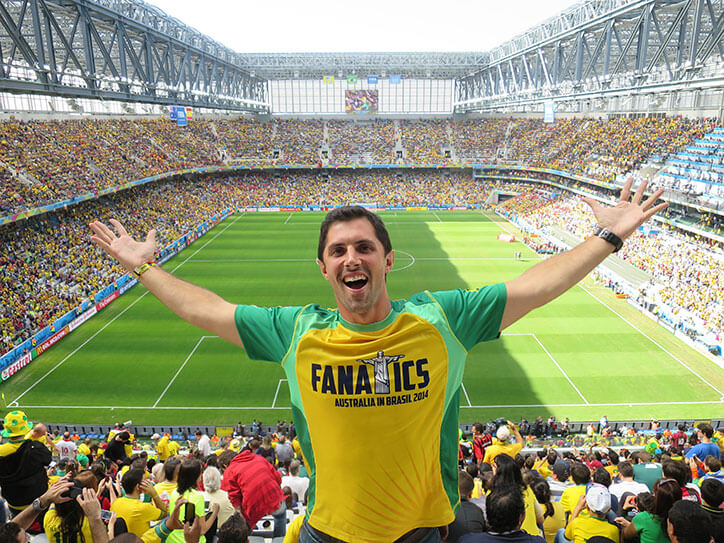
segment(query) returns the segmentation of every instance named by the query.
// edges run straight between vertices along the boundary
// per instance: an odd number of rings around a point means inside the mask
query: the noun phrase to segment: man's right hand
[[[91,240],[114,258],[130,272],[145,263],[154,261],[155,257],[156,242],[155,238],[156,234],[156,229],[149,230],[144,242],[139,242],[131,238],[121,223],[113,218],[109,220],[116,232],[100,221],[95,221],[89,224],[95,235],[91,235]]]

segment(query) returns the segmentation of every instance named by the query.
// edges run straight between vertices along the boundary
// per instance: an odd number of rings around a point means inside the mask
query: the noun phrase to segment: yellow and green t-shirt
[[[446,525],[453,521],[459,503],[457,457],[459,395],[467,352],[477,343],[498,338],[506,299],[504,284],[477,289],[418,293],[407,300],[393,301],[391,313],[381,322],[361,325],[345,321],[337,311],[316,306],[263,308],[254,306],[237,306],[236,324],[249,358],[279,362],[287,375],[294,422],[310,475],[307,516],[309,523],[316,529],[342,540],[374,543],[394,540],[414,528]]]

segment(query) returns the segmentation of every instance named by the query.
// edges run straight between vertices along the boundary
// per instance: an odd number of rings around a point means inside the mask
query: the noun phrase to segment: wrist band
[[[601,238],[615,246],[613,253],[618,252],[622,248],[623,244],[623,240],[617,235],[612,232],[606,228],[599,228],[595,231],[594,235]]]
[[[147,262],[134,269],[132,272],[136,279],[140,279],[140,276],[152,267],[157,266],[155,262]]]
[[[157,525],[155,530],[156,530],[157,535],[162,539],[164,539],[170,535],[171,531],[167,527],[166,523],[166,519],[165,519]]]

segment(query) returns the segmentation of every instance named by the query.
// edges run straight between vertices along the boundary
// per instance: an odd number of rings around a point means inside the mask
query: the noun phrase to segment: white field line
[[[492,221],[495,225],[499,227],[507,233],[511,235],[516,235],[512,232],[508,229],[501,223],[497,221]],[[479,213],[490,219],[492,215],[485,213],[485,212],[481,210]],[[499,217],[496,214],[495,217]]]
[[[474,408],[478,409],[501,408],[558,407],[620,407],[672,405],[712,405],[721,406],[724,401],[690,401],[632,402],[606,403],[592,403],[586,404],[578,403],[556,404],[509,404],[487,405],[460,405],[464,409]],[[279,410],[290,409],[290,407],[238,406],[185,406],[158,406],[153,409],[158,410],[172,410],[176,411],[185,410]],[[18,405],[17,407],[26,408],[63,409],[109,409],[146,410],[153,408],[149,406],[90,405]]]
[[[577,285],[592,297],[648,340],[688,370],[720,395],[719,403],[724,396],[722,391],[708,381],[697,372],[656,341],[627,319],[598,297],[587,287],[581,281]],[[659,405],[657,404],[640,404],[632,403],[631,405]],[[533,250],[526,246],[527,249],[535,254]],[[666,403],[677,404],[677,402],[664,402]],[[623,405],[628,405],[630,404],[620,404]]]
[[[609,403],[600,403],[578,404],[573,403],[565,404],[511,404],[461,406],[461,408],[479,408],[483,409],[494,408],[526,408],[535,407],[539,408],[548,407],[620,407],[649,406],[672,405],[722,405],[723,401],[683,401],[679,402],[675,401],[647,402],[631,402]]]
[[[156,408],[158,404],[168,390],[174,382],[187,363],[191,358],[205,338],[218,338],[218,336],[201,336],[194,347],[184,361],[175,374],[169,382],[156,401],[152,407]]]
[[[7,405],[10,407],[14,404],[27,393],[81,349],[116,320],[148,294],[148,291],[146,291],[100,329],[46,373]],[[223,229],[201,247],[170,271],[174,272],[199,252],[241,218],[245,214],[243,213]]]
[[[285,219],[284,224],[287,224],[291,217],[292,217],[292,213],[290,213],[286,220]]]
[[[442,223],[443,222],[440,218],[437,213],[433,211],[433,215],[434,215],[438,222]]]
[[[224,263],[247,262],[312,262],[316,263],[314,258],[298,258],[296,259],[290,258],[288,259],[194,259],[193,262],[200,263]],[[420,261],[511,261],[510,257],[417,257],[413,260]],[[395,248],[395,252],[409,255],[411,254]]]
[[[472,406],[471,402],[464,384],[464,382],[461,382],[461,387],[462,389],[468,404],[468,407]]]
[[[503,334],[503,336],[532,336],[541,348],[559,370],[572,387],[578,394],[585,403],[586,405],[590,405],[590,403],[585,397],[567,374],[551,354],[537,337],[535,333],[512,333],[510,334]]]
[[[276,389],[274,397],[271,408],[275,408],[276,407],[276,403],[280,388],[282,382],[288,382],[288,380],[286,379],[279,379]]]
[[[712,384],[692,368],[639,328],[619,313],[598,297],[585,286],[579,282],[580,287],[591,296],[617,316],[648,340],[697,377],[704,383],[719,394],[720,398],[724,397],[724,392]]]

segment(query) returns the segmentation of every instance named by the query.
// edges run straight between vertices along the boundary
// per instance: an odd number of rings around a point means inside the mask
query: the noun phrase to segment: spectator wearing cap
[[[714,539],[715,543],[724,543],[724,509],[721,508],[724,506],[724,484],[715,479],[707,479],[702,482],[701,491],[702,502],[701,507],[703,511],[707,514],[712,524]]]
[[[48,490],[48,476],[46,470],[52,459],[51,453],[44,443],[46,433],[44,426],[38,425],[35,430],[23,411],[13,411],[6,414],[2,434],[9,441],[0,445],[0,486],[3,496],[7,502],[12,518],[31,504]]]
[[[680,500],[673,504],[669,512],[667,520],[667,533],[668,537],[672,543],[706,543],[711,540],[713,533],[713,529],[711,521],[707,515],[696,503],[684,500]]]
[[[565,460],[558,458],[551,468],[551,474],[547,481],[549,485],[551,496],[551,500],[555,502],[559,502],[564,491],[573,485],[573,483],[569,481],[570,475],[570,464]]]
[[[592,484],[585,495],[581,496],[571,515],[569,522],[565,530],[565,538],[576,543],[584,543],[596,536],[606,537],[614,541],[619,541],[619,532],[617,527],[609,523],[606,519],[606,515],[611,508],[611,497],[607,488],[598,484]],[[589,515],[581,514],[585,508]]]
[[[473,533],[465,535],[460,539],[458,543],[545,543],[545,539],[538,535],[533,535],[521,530],[525,515],[525,505],[522,493],[514,486],[506,485],[502,487],[494,488],[486,499],[487,519],[489,526],[489,531],[481,533]]]
[[[517,427],[510,421],[506,421],[506,424],[502,425],[497,429],[496,434],[497,441],[487,447],[485,451],[484,462],[492,465],[495,458],[501,454],[505,454],[513,458],[522,451],[524,441]],[[517,443],[509,443],[511,435],[511,428],[513,429]]]
[[[623,461],[618,464],[620,482],[612,484],[609,489],[611,494],[615,496],[620,501],[623,494],[627,492],[633,495],[637,495],[643,492],[649,492],[649,488],[645,484],[634,481],[634,470],[632,465],[627,461]]]

